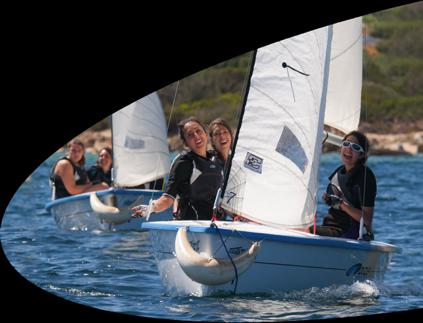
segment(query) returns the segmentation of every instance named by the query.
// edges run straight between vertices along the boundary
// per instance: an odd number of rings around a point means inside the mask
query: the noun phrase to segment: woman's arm
[[[55,170],[55,174],[59,176],[61,179],[67,191],[72,195],[79,194],[83,192],[91,186],[93,185],[89,184],[77,185],[76,184],[74,179],[73,168],[70,162],[66,160],[62,160],[57,163]]]
[[[163,194],[158,200],[153,200],[152,204],[153,202],[152,212],[158,213],[163,211],[167,209],[171,206],[173,205],[174,200],[171,196]]]
[[[73,195],[88,192],[106,189],[109,187],[106,183],[102,183],[95,185],[91,183],[84,184],[78,185],[76,184],[74,179],[73,168],[70,162],[66,160],[62,160],[57,163],[55,170],[55,174],[61,178],[64,185],[69,194]]]
[[[364,220],[364,224],[366,227],[367,231],[373,232],[372,231],[372,221],[374,209],[373,207],[363,207],[363,211],[352,206],[348,204],[344,201],[340,204],[340,210],[344,211],[346,213],[351,217],[359,223],[363,212]]]
[[[158,213],[163,211],[172,206],[174,202],[174,198],[166,194],[163,194],[159,199],[155,200],[154,200],[148,205],[142,205],[134,206],[134,207],[130,209],[135,212],[132,215],[132,217],[139,217],[137,216],[145,217],[149,217],[151,213]],[[149,210],[150,206],[151,205],[151,210]]]

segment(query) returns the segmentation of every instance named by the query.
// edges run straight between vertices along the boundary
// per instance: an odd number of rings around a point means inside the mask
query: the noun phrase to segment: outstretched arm
[[[160,198],[151,202],[151,207],[150,211],[148,205],[141,205],[135,206],[130,210],[134,211],[133,217],[139,217],[137,216],[145,217],[143,216],[149,217],[150,213],[158,213],[163,211],[167,209],[171,206],[172,206],[174,202],[174,198],[166,194],[163,194]]]
[[[73,168],[69,161],[62,160],[57,163],[56,167],[55,172],[58,176],[60,176],[67,191],[72,195],[88,192],[107,189],[108,187],[107,183],[102,183],[95,185],[91,183],[82,184],[78,185],[75,182],[73,172]]]
[[[174,202],[174,198],[171,197],[171,196],[164,194],[158,199],[153,201],[153,212],[158,213],[163,211],[167,209],[171,206],[172,206]]]

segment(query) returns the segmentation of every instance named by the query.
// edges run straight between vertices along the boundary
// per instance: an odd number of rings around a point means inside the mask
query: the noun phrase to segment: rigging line
[[[293,97],[294,102],[296,102],[295,98],[295,94],[291,79],[289,74],[289,70],[287,68],[287,73],[290,84]],[[283,67],[283,64],[287,65],[285,64],[287,63],[283,63],[282,65]]]
[[[176,83],[175,93],[174,95],[172,104],[170,113],[167,127],[167,131],[169,132],[170,125],[170,121],[171,121],[174,108],[176,100],[178,90],[180,81],[178,80]]]
[[[237,268],[228,250],[224,241],[221,233],[217,225],[213,222],[210,225],[210,227],[214,227],[217,231],[219,235],[226,252],[233,266],[235,273],[235,284],[233,292],[234,295],[236,292],[238,281],[238,273]]]
[[[353,47],[355,46],[355,44],[359,42],[362,36],[362,31],[358,36],[354,42],[353,42],[341,52],[337,55],[333,57],[331,57],[331,61],[335,60],[336,59],[344,54],[348,51]],[[365,40],[365,35],[364,38]]]
[[[279,42],[280,45],[285,48],[285,49],[290,55],[293,60],[304,70],[300,62],[291,51],[283,42]],[[311,80],[307,79],[308,84],[310,89],[310,91],[312,94],[313,100],[316,101],[316,96],[310,83],[310,81]],[[315,44],[319,49],[319,43],[317,40],[316,34],[314,32],[313,35],[315,40]],[[309,76],[309,74],[306,74],[294,69],[296,71],[307,76]],[[324,71],[320,71],[321,77],[323,78]],[[285,64],[291,68],[293,68],[292,67],[285,63]],[[310,47],[311,49],[311,46],[314,44],[311,44]],[[319,57],[321,58],[320,55],[319,53]]]
[[[296,69],[289,65],[285,62],[283,62],[282,65],[283,68],[289,68],[303,75],[308,76],[309,76],[309,74],[302,72]]]
[[[364,182],[363,187],[364,185],[363,194],[361,200],[361,215],[359,233],[359,239],[362,239],[362,229],[364,226],[364,203],[366,191],[367,174],[366,159],[365,160],[363,164],[364,168]],[[367,102],[368,97],[366,92],[364,95],[365,106],[364,104],[365,110],[365,120],[367,123],[367,108],[368,100]],[[364,31],[362,28],[362,34],[364,33],[363,42],[363,52],[366,47],[367,43],[367,38],[366,33],[363,32]],[[365,146],[365,151],[364,153],[368,154],[368,139],[365,143],[366,147]],[[364,66],[363,69],[363,78],[362,78],[364,81]],[[366,158],[365,154],[363,158]],[[359,191],[359,195],[361,195],[360,193]]]
[[[247,241],[252,245],[257,242],[260,244],[264,241],[263,239],[258,241],[254,241],[249,239],[243,235],[242,236],[241,232],[235,229],[232,231],[240,236],[240,238],[241,238]]]
[[[178,90],[179,86],[179,79],[176,83],[175,93],[174,95],[170,113],[167,125],[167,129],[166,130],[167,134],[169,133],[170,123],[172,116],[176,100]],[[157,163],[156,172],[156,176],[154,177],[157,177],[158,172],[158,167],[159,163]],[[163,177],[162,189],[163,191],[164,187],[165,182]],[[157,180],[157,178],[154,181],[153,188],[155,188]],[[151,198],[149,199],[153,199],[154,194],[153,190],[151,193]]]

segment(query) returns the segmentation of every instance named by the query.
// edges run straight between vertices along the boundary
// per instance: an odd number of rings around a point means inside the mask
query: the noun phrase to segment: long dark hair
[[[209,134],[211,138],[213,134],[213,127],[216,125],[220,125],[226,128],[230,134],[231,138],[231,142],[233,142],[233,135],[232,130],[230,126],[227,122],[227,121],[220,117],[215,119],[209,124],[208,129],[209,127]]]
[[[186,140],[184,130],[184,126],[189,122],[195,122],[199,124],[203,129],[206,134],[207,134],[206,126],[197,118],[192,116],[179,122],[177,125],[179,132],[180,137],[182,141],[186,144]]]
[[[102,148],[101,148],[98,153],[98,158],[97,156],[96,164],[99,165],[99,159],[100,153],[104,150],[108,153],[111,159],[112,159],[112,151],[111,147],[107,146]],[[113,160],[112,161],[113,163]]]
[[[220,117],[215,119],[209,124],[208,129],[209,127],[209,134],[210,138],[214,138],[213,137],[214,126],[218,126],[216,125],[222,126],[227,129],[231,137],[231,147],[233,143],[233,135],[232,130],[230,126],[227,122],[227,121]],[[223,160],[223,155],[222,157],[219,151],[217,151],[217,150],[213,142],[213,139],[211,139],[211,144],[214,150],[218,153],[219,157]]]
[[[364,152],[357,162],[359,164],[365,164],[367,160],[370,147],[369,141],[366,136],[362,133],[358,131],[355,130],[350,132],[344,136],[343,140],[347,140],[345,139],[350,136],[354,136],[357,140],[359,145],[364,149]]]

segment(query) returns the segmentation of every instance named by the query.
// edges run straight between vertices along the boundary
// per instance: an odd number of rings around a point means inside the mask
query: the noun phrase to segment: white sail
[[[332,31],[332,27],[325,27],[266,46],[257,51],[234,154],[222,204],[225,209],[254,221],[272,226],[294,228],[305,228],[311,224],[316,210],[317,174],[320,159],[324,112],[327,86]],[[284,63],[290,66],[283,68]]]
[[[362,36],[362,17],[353,19],[338,23],[333,26],[333,38],[331,54],[330,72],[325,115],[325,124],[346,133],[357,129],[360,119],[361,99],[362,77],[362,57],[363,53]]]
[[[169,148],[168,150],[166,123],[161,103],[157,94],[155,92],[112,114],[113,157],[114,177],[114,182],[116,186],[130,187],[146,183],[163,177],[168,174],[170,167]]]

